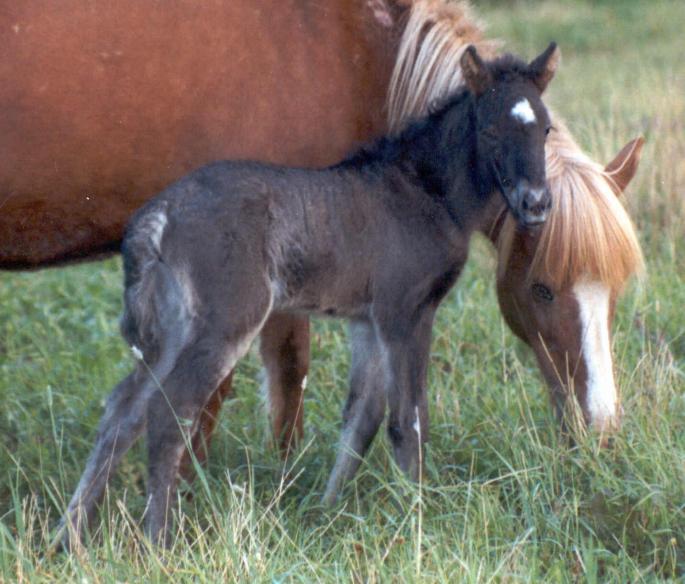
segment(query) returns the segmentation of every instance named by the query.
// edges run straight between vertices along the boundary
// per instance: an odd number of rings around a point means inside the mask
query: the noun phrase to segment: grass
[[[613,340],[615,363],[626,413],[624,426],[612,450],[598,451],[591,440],[572,449],[561,442],[532,355],[514,340],[499,316],[493,288],[494,260],[485,242],[476,241],[467,270],[439,313],[430,372],[431,426],[426,478],[420,487],[406,483],[393,466],[385,439],[378,440],[341,506],[328,511],[317,504],[333,459],[346,383],[347,359],[343,326],[331,321],[315,323],[313,360],[305,406],[307,442],[284,479],[282,463],[274,451],[258,394],[259,364],[253,355],[241,364],[237,376],[238,397],[226,405],[208,467],[193,485],[193,501],[186,501],[173,548],[168,552],[147,549],[139,536],[138,520],[144,505],[145,455],[139,445],[126,457],[104,503],[96,542],[75,555],[45,555],[50,535],[83,466],[107,392],[133,365],[117,330],[121,304],[121,265],[117,259],[60,270],[0,276],[0,581],[215,581],[286,582],[307,581],[467,581],[633,582],[685,579],[685,248],[685,71],[680,52],[685,8],[676,0],[605,2],[543,2],[485,2],[479,11],[490,24],[490,34],[507,40],[508,47],[532,57],[553,37],[563,47],[563,66],[547,98],[568,121],[582,144],[599,160],[609,160],[624,142],[641,133],[648,139],[641,168],[626,201],[640,230],[649,269],[643,284],[630,286],[619,305]]]

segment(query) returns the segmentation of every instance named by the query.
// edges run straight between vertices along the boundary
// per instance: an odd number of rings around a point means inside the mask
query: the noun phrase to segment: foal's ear
[[[561,54],[560,50],[555,42],[551,42],[547,49],[530,63],[528,67],[531,78],[542,93],[553,77],[560,62]]]
[[[624,192],[636,173],[639,164],[644,143],[644,138],[639,136],[628,143],[623,147],[613,160],[606,165],[605,170],[611,180],[609,182],[610,186],[617,196]]]
[[[478,54],[476,49],[473,45],[469,45],[465,50],[460,60],[460,64],[465,82],[466,86],[474,95],[478,96],[485,92],[492,83],[492,76],[487,66]]]

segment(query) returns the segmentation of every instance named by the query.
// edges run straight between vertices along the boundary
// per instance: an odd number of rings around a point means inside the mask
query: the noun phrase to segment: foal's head
[[[483,184],[501,191],[511,212],[521,225],[530,227],[546,221],[551,202],[545,174],[545,141],[550,129],[550,117],[540,97],[554,75],[559,59],[559,50],[554,43],[528,65],[510,56],[506,56],[487,63],[482,60],[473,46],[467,47],[460,61],[465,83],[475,97],[475,120],[477,136],[477,158],[478,172]]]

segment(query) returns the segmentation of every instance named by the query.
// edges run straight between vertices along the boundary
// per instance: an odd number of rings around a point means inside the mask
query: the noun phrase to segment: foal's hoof
[[[81,537],[74,525],[69,523],[63,518],[58,525],[56,533],[51,542],[48,548],[48,554],[59,553],[72,553],[83,547]]]
[[[335,491],[332,492],[326,491],[321,499],[321,505],[326,508],[330,509],[336,505],[338,501],[338,493]]]

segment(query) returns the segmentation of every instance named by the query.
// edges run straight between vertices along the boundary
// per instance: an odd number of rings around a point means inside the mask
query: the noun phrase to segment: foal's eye
[[[532,286],[532,291],[533,297],[537,300],[541,302],[547,303],[551,303],[554,299],[554,295],[552,291],[545,285],[541,283],[534,283]]]
[[[547,126],[545,129],[545,135],[548,136],[550,132],[553,128],[552,126]]]

